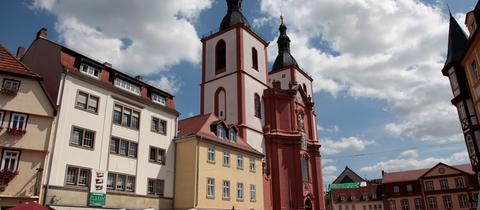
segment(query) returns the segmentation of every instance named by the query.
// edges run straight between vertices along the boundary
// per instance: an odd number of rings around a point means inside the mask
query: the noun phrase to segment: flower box
[[[12,135],[24,135],[26,132],[26,130],[22,129],[12,128],[8,128],[8,133]]]
[[[2,88],[1,90],[0,88],[0,93],[6,95],[16,95],[18,94],[18,90],[14,90],[6,88]]]
[[[0,177],[11,177],[15,176],[19,174],[19,171],[17,170],[5,169],[1,169],[0,172]]]

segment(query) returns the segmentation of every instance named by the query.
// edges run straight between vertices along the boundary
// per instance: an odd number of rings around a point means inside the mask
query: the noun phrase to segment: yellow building
[[[55,108],[44,88],[41,77],[22,64],[14,57],[0,44],[0,82],[1,87],[0,92],[0,155],[1,159],[0,168],[0,208],[3,209],[24,203],[39,202],[44,191],[41,187],[43,177],[46,170],[46,161],[49,149],[49,142],[54,120]]]
[[[175,139],[176,147],[175,192],[175,209],[188,209],[192,208],[199,209],[263,209],[264,205],[263,200],[262,155],[237,136],[237,127],[228,125],[211,114],[206,114],[179,121],[179,136]]]

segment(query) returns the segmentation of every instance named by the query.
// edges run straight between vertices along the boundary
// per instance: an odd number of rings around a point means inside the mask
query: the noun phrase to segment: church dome
[[[220,30],[223,30],[228,28],[239,23],[243,23],[245,26],[249,27],[249,25],[248,21],[242,13],[242,0],[226,0],[228,5],[228,11],[224,18],[223,19],[220,26]]]

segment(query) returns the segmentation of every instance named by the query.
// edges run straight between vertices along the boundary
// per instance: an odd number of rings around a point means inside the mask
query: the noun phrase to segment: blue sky
[[[292,52],[302,68],[314,77],[316,108],[319,134],[324,162],[324,180],[328,183],[347,165],[366,178],[379,178],[382,170],[391,171],[430,166],[439,161],[455,164],[468,163],[455,109],[449,103],[451,96],[447,79],[439,73],[445,58],[448,28],[446,3],[462,25],[465,13],[473,8],[477,1],[471,0],[431,0],[427,1],[405,0],[365,1],[355,0],[338,2],[333,0],[250,0],[243,2],[244,13],[255,31],[271,43],[269,49],[270,63],[275,58],[276,52],[275,38],[278,33],[278,17],[282,12],[289,28],[288,32],[292,40]],[[217,29],[226,10],[225,0],[198,0],[193,3],[187,0],[169,1],[67,1],[45,0],[23,1],[7,0],[0,2],[1,29],[0,42],[14,54],[18,46],[28,47],[41,26],[49,29],[49,39],[59,42],[101,61],[109,61],[117,68],[132,75],[143,74],[148,81],[175,94],[177,107],[184,118],[199,112],[200,54],[200,36]]]

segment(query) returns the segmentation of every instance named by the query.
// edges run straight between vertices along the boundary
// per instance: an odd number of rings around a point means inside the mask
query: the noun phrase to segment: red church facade
[[[267,52],[268,43],[251,29],[246,18],[242,15],[241,0],[226,0],[228,4],[228,11],[221,23],[219,31],[202,39],[203,50],[202,57],[201,114],[213,113],[228,124],[233,124],[238,128],[239,136],[254,149],[265,154],[263,170],[264,174],[264,202],[266,210],[289,209],[309,209],[325,210],[321,166],[320,146],[317,136],[312,84],[313,79],[301,69],[290,53],[290,40],[286,33],[286,26],[282,22],[278,39],[278,54],[273,67],[269,71]]]

